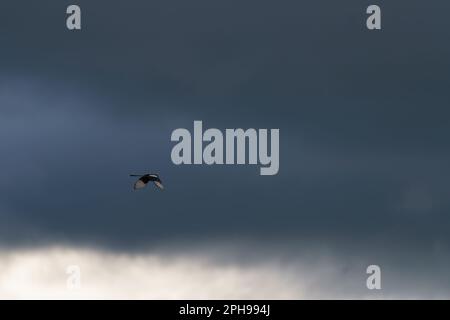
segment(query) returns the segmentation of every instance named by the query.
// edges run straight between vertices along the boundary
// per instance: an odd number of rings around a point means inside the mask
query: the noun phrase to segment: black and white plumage
[[[131,174],[130,176],[136,177],[140,177],[134,184],[134,190],[144,188],[150,181],[154,183],[160,190],[164,189],[164,187],[160,178],[159,178],[158,174],[151,174],[139,175]]]

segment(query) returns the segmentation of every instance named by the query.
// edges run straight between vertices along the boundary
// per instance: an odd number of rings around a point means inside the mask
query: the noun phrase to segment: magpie
[[[160,190],[164,189],[164,187],[161,180],[158,175],[159,174],[148,174],[142,175],[130,174],[130,176],[135,177],[140,177],[134,184],[133,190],[144,188],[151,180]]]

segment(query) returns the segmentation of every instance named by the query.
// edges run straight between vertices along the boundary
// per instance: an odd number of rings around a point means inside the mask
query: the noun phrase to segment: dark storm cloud
[[[8,85],[2,96],[13,107],[2,114],[1,136],[4,171],[2,175],[2,243],[8,245],[63,241],[102,244],[112,247],[144,247],[167,241],[218,239],[243,237],[279,240],[292,238],[307,241],[318,239],[326,243],[340,239],[346,243],[355,239],[379,242],[391,240],[409,242],[412,235],[416,245],[430,245],[447,239],[445,211],[448,207],[445,162],[443,156],[389,153],[362,153],[355,150],[341,153],[325,148],[314,148],[305,143],[296,148],[296,142],[287,138],[282,146],[281,172],[275,177],[260,177],[256,167],[176,167],[170,163],[170,142],[171,124],[164,114],[153,117],[119,119],[94,110],[90,95],[48,92],[49,83],[35,87],[18,82]],[[132,192],[128,173],[159,170],[168,189],[163,192],[150,189],[143,192]],[[181,125],[191,126],[190,120],[174,119]],[[96,107],[104,101],[92,99]]]
[[[69,3],[51,1],[2,3],[0,67],[1,140],[2,160],[0,235],[3,246],[60,241],[103,244],[109,247],[142,247],[165,241],[248,238],[295,239],[332,245],[335,241],[369,243],[376,247],[390,240],[401,245],[414,244],[419,252],[440,243],[448,244],[448,200],[449,120],[447,87],[449,82],[448,1],[435,1],[432,7],[415,0],[406,4],[379,2],[383,10],[383,31],[371,32],[365,29],[365,10],[368,4],[350,0],[344,5],[329,1],[288,1],[280,3],[265,1],[182,1],[162,2],[136,1],[119,3],[78,1],[82,9],[83,28],[80,33],[65,30],[65,8]],[[174,166],[170,160],[170,132],[179,127],[191,128],[193,120],[203,120],[206,127],[281,128],[280,174],[272,177],[260,177],[256,167]],[[168,188],[164,191],[130,192],[129,172],[159,171]]]
[[[225,2],[195,1],[174,1],[166,4],[136,0],[131,3],[79,2],[83,9],[83,31],[70,33],[64,27],[64,10],[67,3],[47,1],[31,4],[18,2],[4,4],[2,24],[2,69],[35,74],[96,88],[98,93],[122,103],[108,106],[106,111],[140,115],[152,111],[147,102],[156,102],[172,112],[185,112],[211,121],[234,120],[237,113],[243,125],[251,124],[291,128],[310,139],[342,147],[355,144],[359,147],[387,146],[398,147],[417,143],[420,148],[442,148],[446,143],[443,132],[449,125],[446,117],[449,45],[445,40],[449,24],[445,14],[448,4],[443,0],[426,7],[421,1],[411,1],[407,4],[382,2],[384,31],[371,33],[365,29],[365,3],[350,1],[344,5],[329,1],[287,1],[276,5],[269,1],[229,1]]]

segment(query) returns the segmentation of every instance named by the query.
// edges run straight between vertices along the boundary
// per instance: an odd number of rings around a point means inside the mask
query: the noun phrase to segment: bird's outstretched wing
[[[161,182],[162,181],[154,181],[154,183],[159,189],[163,190],[164,188],[164,187]]]
[[[140,179],[136,181],[134,185],[134,189],[136,190],[137,189],[141,189],[145,187],[146,185],[146,183],[145,183],[141,180]]]

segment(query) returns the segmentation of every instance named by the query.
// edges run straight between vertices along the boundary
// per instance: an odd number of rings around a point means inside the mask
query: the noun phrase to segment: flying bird
[[[151,180],[160,190],[164,189],[164,187],[161,180],[158,175],[159,174],[148,174],[142,175],[130,174],[130,176],[135,177],[140,177],[134,184],[134,190],[144,188]]]

